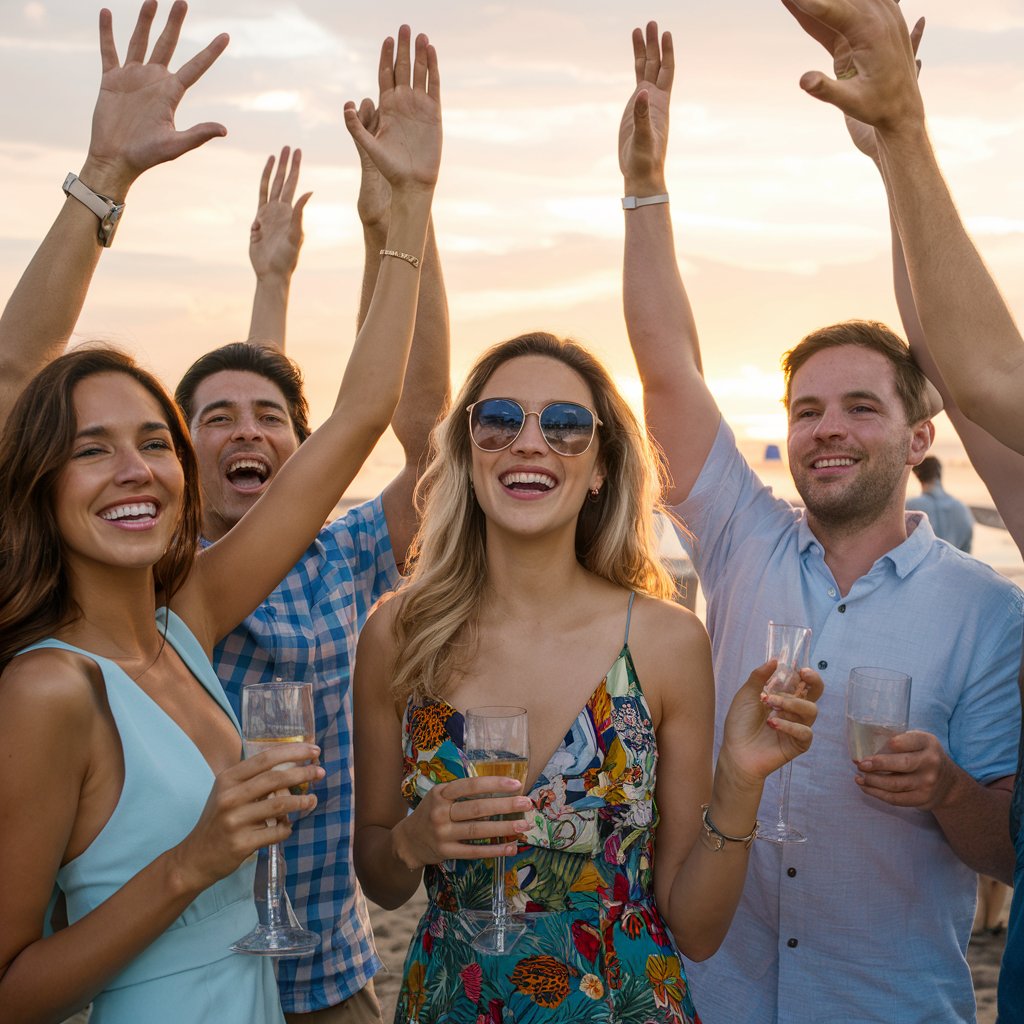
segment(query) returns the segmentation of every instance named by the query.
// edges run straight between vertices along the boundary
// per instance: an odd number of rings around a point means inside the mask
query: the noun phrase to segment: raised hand
[[[422,33],[416,37],[414,59],[410,60],[410,28],[404,24],[399,31],[397,43],[389,36],[382,45],[379,69],[379,121],[376,134],[372,134],[361,122],[354,101],[346,102],[344,113],[346,126],[357,145],[361,147],[393,189],[431,191],[436,182],[440,160],[442,138],[439,76],[436,52]]]
[[[496,815],[525,813],[532,808],[532,801],[519,793],[522,785],[515,780],[498,777],[474,777],[438,784],[431,788],[413,812],[395,827],[395,851],[410,870],[452,859],[481,859],[512,855],[517,851],[515,842],[480,844],[479,840],[495,840],[526,831],[530,824],[526,820],[503,821],[494,819]],[[495,797],[495,790],[504,790],[508,795]]]
[[[825,688],[818,673],[810,669],[800,669],[802,689],[798,694],[764,693],[764,688],[777,664],[773,659],[754,671],[733,699],[726,719],[721,756],[730,760],[733,767],[748,779],[759,782],[810,747],[813,738],[812,727],[817,715],[816,703]]]
[[[632,34],[636,87],[626,106],[620,125],[619,136],[619,161],[629,195],[664,191],[664,169],[668,140],[670,95],[674,74],[674,55],[671,33],[664,33],[659,46],[658,28],[656,22],[648,22],[645,32],[638,28]]]
[[[896,0],[781,0],[809,35],[821,43],[833,58],[834,80],[819,71],[806,72],[801,78],[800,86],[811,95],[836,106],[845,114],[876,129],[889,130],[908,124],[924,124],[923,105],[918,87],[915,53],[905,21]]]
[[[877,163],[879,158],[877,140],[874,128],[846,114],[844,118],[848,132],[856,148]],[[925,18],[918,19],[910,35],[912,48],[916,58],[925,26]],[[916,65],[919,74],[921,67],[921,59],[916,59]]]
[[[275,277],[290,278],[295,270],[303,240],[303,210],[312,193],[307,191],[295,202],[301,159],[301,150],[297,149],[292,153],[287,145],[282,149],[274,174],[275,160],[273,154],[268,158],[261,177],[258,208],[250,232],[249,257],[257,278]]]
[[[175,112],[186,91],[209,69],[228,44],[227,34],[219,35],[174,73],[169,70],[188,6],[183,0],[177,0],[172,6],[166,24],[146,61],[150,32],[157,8],[156,0],[144,0],[124,59],[120,64],[114,41],[111,11],[105,9],[100,12],[100,45],[103,75],[94,114],[88,161],[103,172],[103,178],[127,187],[148,168],[173,159],[227,132],[222,124],[206,122],[178,132],[174,122]]]
[[[381,228],[386,232],[391,193],[390,186],[364,148],[353,137],[360,160],[361,170],[360,188],[357,203],[357,211],[364,228]],[[377,108],[371,99],[364,98],[357,111],[358,120],[371,135],[376,135],[379,124],[379,116]]]

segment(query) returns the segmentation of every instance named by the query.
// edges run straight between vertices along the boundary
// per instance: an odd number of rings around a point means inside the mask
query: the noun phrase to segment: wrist
[[[215,880],[203,881],[190,862],[183,843],[170,849],[165,855],[165,891],[174,899],[190,903]]]
[[[407,816],[390,830],[390,848],[393,859],[409,872],[420,871],[425,865],[419,862],[413,855],[407,840],[406,830],[409,819]]]
[[[624,195],[642,197],[664,194],[668,191],[665,177],[661,175],[636,177],[624,174]]]
[[[131,186],[138,176],[123,165],[103,160],[90,155],[84,161],[78,175],[82,182],[95,192],[106,196],[118,203],[123,203]]]
[[[736,764],[727,746],[723,745],[715,768],[713,789],[716,799],[722,799],[728,803],[753,801],[755,808],[760,801],[764,783],[764,779],[748,772]]]

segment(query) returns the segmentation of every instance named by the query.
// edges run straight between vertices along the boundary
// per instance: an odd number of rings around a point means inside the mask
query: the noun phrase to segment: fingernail
[[[518,848],[517,844],[513,843],[507,846],[505,850],[505,856],[513,856],[518,852]]]
[[[515,805],[517,809],[524,810],[532,809],[532,802],[529,798],[523,797],[516,800]]]
[[[530,828],[530,823],[524,820],[515,822],[514,826],[516,831],[520,831],[521,832],[526,831]]]
[[[859,768],[864,771],[869,771],[873,769],[873,762],[869,759],[857,762]]]
[[[317,778],[321,778],[325,777],[326,773],[325,769],[322,767],[317,767]]]
[[[769,718],[765,721],[767,725],[774,730],[777,730],[778,727],[777,720],[773,718]]]
[[[511,778],[506,778],[502,780],[504,786],[508,789],[518,789],[522,786],[518,780]]]

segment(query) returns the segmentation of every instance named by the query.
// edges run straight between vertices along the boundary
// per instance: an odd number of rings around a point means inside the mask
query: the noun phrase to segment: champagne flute
[[[911,676],[897,671],[872,667],[851,668],[846,694],[846,724],[849,752],[853,761],[859,761],[882,751],[890,738],[906,731],[908,726],[911,691]]]
[[[472,772],[477,776],[501,776],[515,778],[525,787],[528,767],[529,752],[526,709],[517,707],[478,707],[467,710],[465,718],[465,753]],[[507,953],[525,931],[525,925],[509,919],[505,887],[505,859],[504,855],[494,858],[490,923],[472,939],[472,947],[483,953],[493,955]]]
[[[769,621],[767,660],[777,659],[778,665],[764,688],[765,692],[793,694],[799,691],[801,684],[799,669],[807,665],[812,630],[806,626],[782,624]],[[801,843],[806,841],[806,837],[788,823],[789,811],[789,797],[792,763],[788,761],[779,771],[779,793],[777,819],[771,823],[759,823],[756,834],[757,838],[779,843]]]
[[[311,683],[258,682],[243,685],[241,698],[243,742],[246,757],[250,758],[281,743],[315,743],[315,726]],[[283,854],[277,842],[268,848],[266,902],[257,901],[261,919],[253,930],[230,947],[235,952],[276,957],[296,957],[310,954],[320,945],[320,936],[301,927],[293,911],[284,886],[286,868]],[[278,771],[294,767],[293,761],[274,766]],[[308,791],[308,782],[295,787],[295,793]]]

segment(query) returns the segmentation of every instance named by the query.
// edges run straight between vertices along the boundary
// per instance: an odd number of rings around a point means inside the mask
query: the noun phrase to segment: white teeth
[[[253,470],[262,474],[266,474],[268,470],[267,464],[260,460],[249,458],[244,458],[235,461],[229,465],[227,472],[231,473],[243,470]]]
[[[539,484],[544,486],[549,489],[556,485],[556,481],[551,477],[546,474],[527,472],[512,472],[504,475],[500,478],[503,485],[508,486],[515,484]]]
[[[836,467],[851,466],[855,464],[855,460],[848,458],[832,458],[815,461],[813,465],[816,468],[831,468]]]
[[[153,518],[158,513],[155,503],[148,503],[128,504],[108,509],[101,513],[101,518],[110,521],[115,521],[124,518],[146,516]]]

